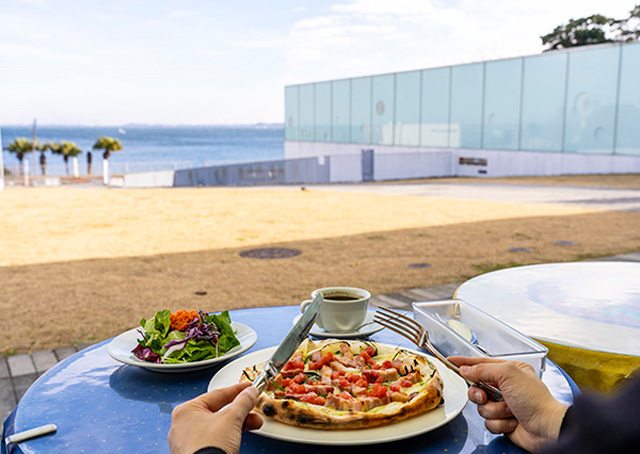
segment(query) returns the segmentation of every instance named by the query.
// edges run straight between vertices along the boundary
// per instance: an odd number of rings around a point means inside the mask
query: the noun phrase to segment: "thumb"
[[[257,403],[259,392],[256,387],[250,386],[237,395],[233,402],[228,407],[228,411],[241,420],[244,420]]]

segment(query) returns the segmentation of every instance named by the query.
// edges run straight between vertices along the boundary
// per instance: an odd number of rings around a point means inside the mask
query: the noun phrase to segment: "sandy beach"
[[[394,195],[324,191],[294,187],[247,188],[207,188],[115,190],[62,187],[52,188],[14,188],[0,192],[0,274],[1,352],[13,353],[102,340],[135,326],[141,317],[148,317],[160,309],[199,308],[211,311],[257,306],[298,304],[312,289],[329,285],[351,285],[367,288],[377,295],[407,288],[460,282],[485,271],[522,264],[574,260],[640,250],[639,212],[603,211],[562,205],[491,202]],[[274,246],[298,249],[302,253],[294,258],[267,260],[244,258],[238,254],[248,249]],[[509,252],[512,247],[531,248],[532,252],[524,254]],[[556,240],[574,241],[576,246],[563,247],[553,244]],[[429,263],[430,268],[410,268],[413,263]],[[637,176],[624,187],[639,185]]]

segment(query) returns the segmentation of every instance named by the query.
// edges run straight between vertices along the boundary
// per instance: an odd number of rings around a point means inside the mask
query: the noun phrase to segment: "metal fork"
[[[419,347],[424,348],[448,367],[457,374],[461,376],[459,368],[442,355],[430,342],[428,332],[421,324],[395,310],[385,307],[378,307],[374,317],[375,322],[401,335],[414,343]],[[485,390],[490,399],[497,401],[502,400],[502,394],[498,388],[483,382],[475,382],[465,379],[468,384]]]

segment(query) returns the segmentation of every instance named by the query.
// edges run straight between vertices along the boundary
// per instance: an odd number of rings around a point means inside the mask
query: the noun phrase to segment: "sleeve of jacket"
[[[636,377],[633,381],[623,386],[621,390],[612,397],[599,396],[585,393],[577,398],[573,406],[568,409],[562,424],[558,443],[546,450],[544,454],[569,454],[578,453],[582,454],[624,452],[635,452],[640,444],[640,377]]]

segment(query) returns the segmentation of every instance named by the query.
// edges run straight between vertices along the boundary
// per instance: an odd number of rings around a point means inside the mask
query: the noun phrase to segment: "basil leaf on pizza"
[[[443,402],[443,383],[434,365],[423,355],[397,347],[372,342],[330,339],[320,342],[304,341],[279,374],[269,384],[259,398],[256,410],[266,416],[283,423],[301,427],[330,430],[370,428],[406,419],[432,410]],[[261,372],[264,362],[244,370],[241,380],[253,380]]]

